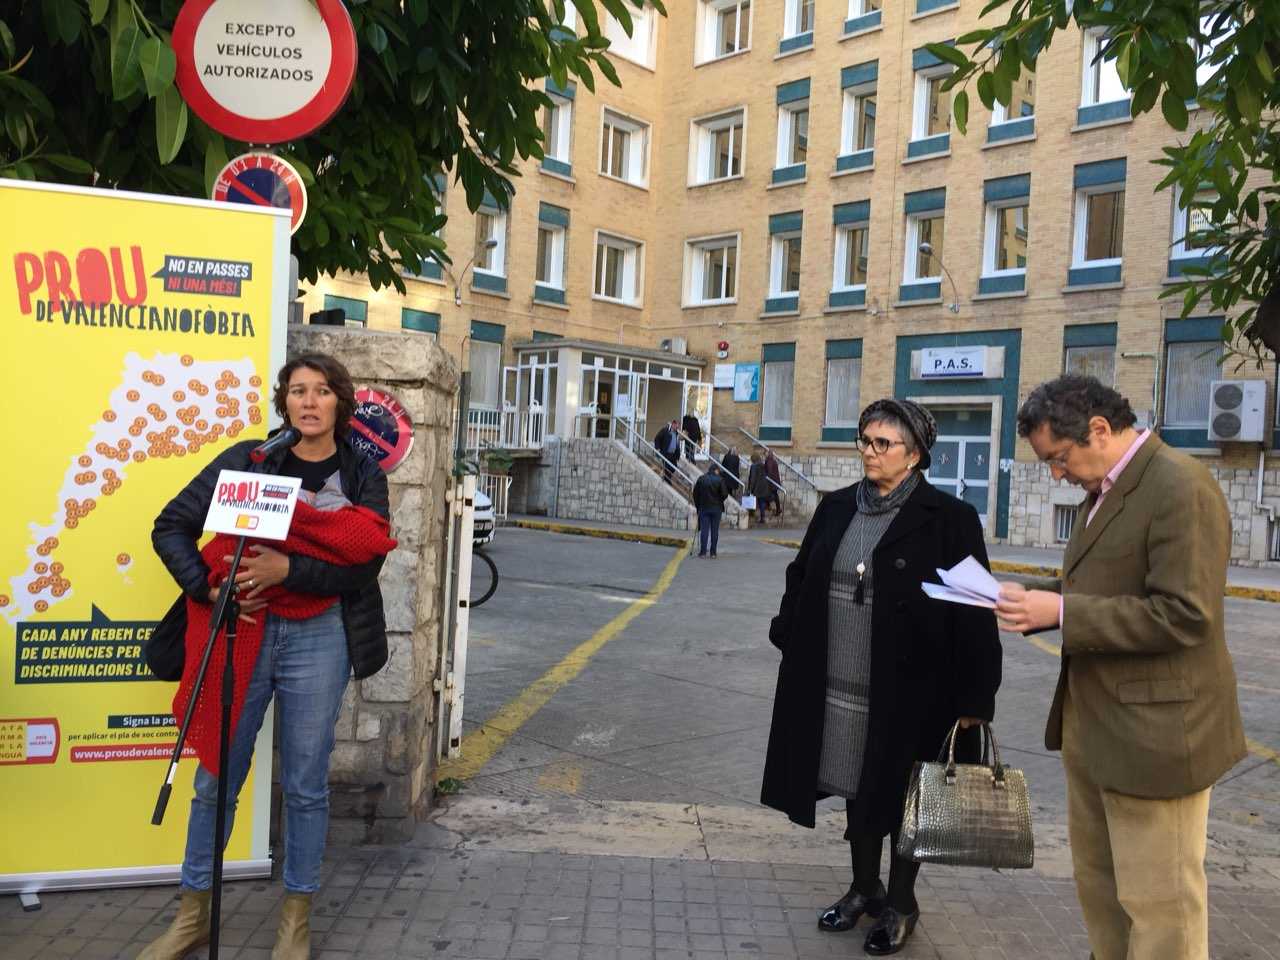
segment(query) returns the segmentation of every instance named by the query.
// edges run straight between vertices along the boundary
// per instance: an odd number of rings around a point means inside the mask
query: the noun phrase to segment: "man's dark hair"
[[[355,392],[351,376],[343,364],[334,357],[320,353],[311,353],[301,355],[287,362],[279,371],[273,397],[275,411],[288,422],[286,401],[291,375],[300,368],[308,368],[323,375],[329,387],[337,397],[336,417],[334,433],[338,439],[345,438],[350,430],[350,421],[356,408]]]
[[[1080,444],[1087,444],[1091,417],[1100,416],[1105,418],[1114,432],[1132,427],[1137,419],[1127,399],[1092,376],[1067,374],[1037,386],[1022,404],[1017,414],[1017,431],[1024,438],[1047,422],[1053,435],[1061,439],[1070,439]]]

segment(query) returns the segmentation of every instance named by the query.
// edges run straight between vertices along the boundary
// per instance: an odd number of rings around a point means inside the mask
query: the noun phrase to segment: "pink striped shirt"
[[[1113,487],[1123,471],[1152,432],[1147,428],[1140,432],[1127,451],[1106,475],[1102,481],[1099,494],[1088,514],[1085,521],[1086,528],[1094,517],[1106,496]],[[1064,600],[1060,595],[1059,604],[1059,614],[1058,627],[1062,626],[1064,618]]]

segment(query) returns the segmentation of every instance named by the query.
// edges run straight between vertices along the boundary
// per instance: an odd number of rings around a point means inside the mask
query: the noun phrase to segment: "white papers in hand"
[[[923,590],[931,598],[989,608],[994,608],[999,596],[999,584],[983,566],[973,556],[969,556],[947,571],[939,568],[937,572],[944,585],[922,583]]]

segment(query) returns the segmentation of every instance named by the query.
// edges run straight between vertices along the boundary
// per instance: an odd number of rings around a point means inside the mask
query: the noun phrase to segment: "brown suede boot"
[[[311,894],[288,893],[283,903],[276,941],[271,954],[272,960],[307,960],[310,956],[310,940],[309,917],[311,909],[312,898]]]
[[[138,960],[182,960],[187,954],[208,942],[210,935],[210,891],[193,891],[183,890],[178,913],[167,931],[160,937],[147,946],[138,956]]]

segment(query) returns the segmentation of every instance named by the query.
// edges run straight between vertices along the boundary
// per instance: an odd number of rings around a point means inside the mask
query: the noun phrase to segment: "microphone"
[[[298,429],[291,425],[282,429],[257,447],[250,451],[250,459],[255,463],[260,463],[279,450],[290,449],[300,442],[302,435]]]

